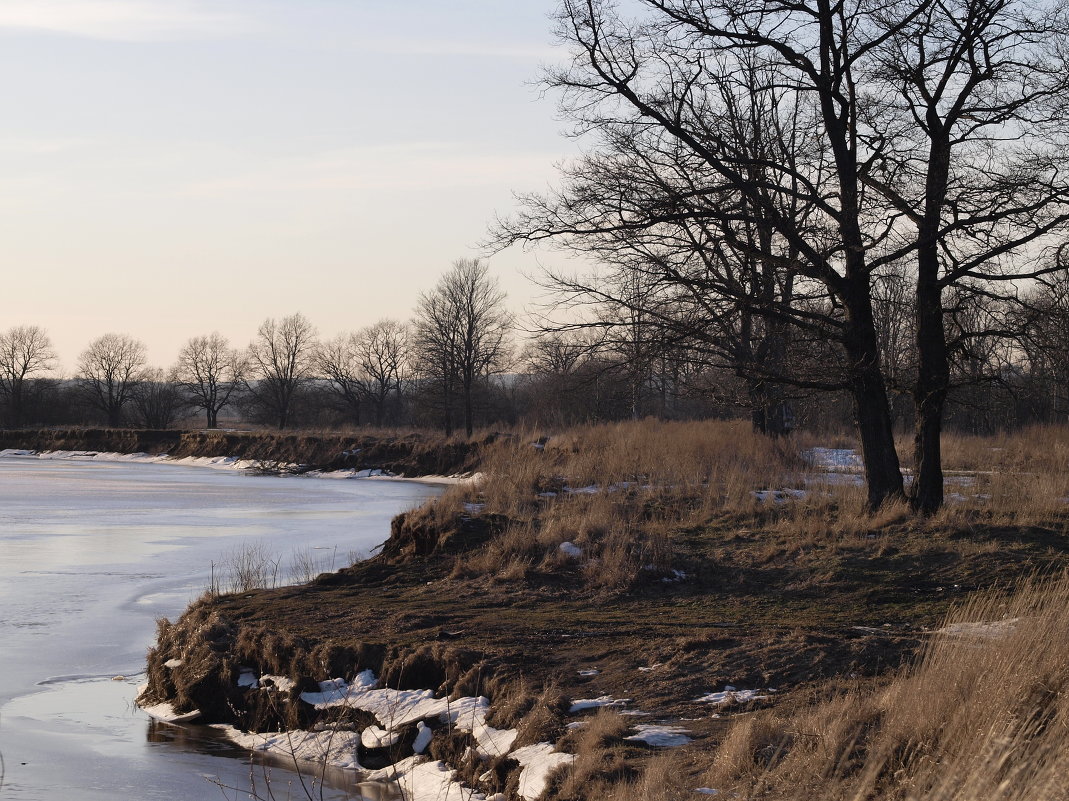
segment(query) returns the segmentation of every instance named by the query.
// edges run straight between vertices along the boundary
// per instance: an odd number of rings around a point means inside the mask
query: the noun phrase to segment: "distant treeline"
[[[154,429],[243,426],[318,429],[366,427],[423,427],[470,434],[475,427],[526,423],[555,425],[640,418],[687,419],[750,417],[756,429],[782,435],[797,426],[832,430],[849,428],[854,413],[849,393],[790,386],[716,358],[699,343],[684,341],[653,320],[633,316],[604,317],[598,325],[541,331],[518,348],[513,322],[504,307],[504,296],[479,260],[459,260],[432,291],[421,295],[412,321],[385,320],[326,341],[319,338],[314,325],[301,314],[264,321],[247,347],[238,349],[217,332],[193,337],[184,345],[176,363],[166,368],[149,366],[143,344],[126,334],[107,333],[87,345],[72,376],[56,376],[51,342],[42,327],[18,326],[0,332],[0,423],[8,429],[69,426]],[[1043,310],[1021,327],[1027,337],[974,337],[967,357],[956,360],[946,422],[956,429],[980,433],[1032,423],[1064,421],[1069,410],[1069,340],[1058,334],[1069,322],[1069,304],[1055,291],[1045,301],[1035,289],[1032,307]],[[908,389],[915,368],[907,345],[909,310],[893,295],[876,304],[894,421],[900,430],[912,426],[915,405]],[[834,352],[792,347],[788,360],[796,374],[839,371]]]

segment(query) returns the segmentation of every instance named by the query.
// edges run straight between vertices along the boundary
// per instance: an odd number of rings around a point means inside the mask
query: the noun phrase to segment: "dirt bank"
[[[332,678],[353,681],[367,669],[389,688],[431,690],[457,701],[477,694],[490,697],[489,726],[517,729],[516,747],[549,743],[576,758],[548,787],[546,799],[647,798],[635,782],[653,781],[659,798],[692,798],[712,760],[750,720],[756,742],[769,715],[781,717],[814,702],[883,686],[895,670],[933,640],[949,609],[978,593],[1069,566],[1065,507],[994,505],[987,491],[934,519],[916,518],[903,505],[864,514],[856,475],[808,473],[799,453],[726,424],[645,424],[591,427],[546,440],[501,439],[482,458],[483,482],[453,487],[433,503],[398,517],[378,557],[298,586],[202,599],[175,623],[164,623],[149,660],[148,702],[169,701],[180,713],[199,708],[203,719],[260,731],[340,725],[358,732],[373,722],[357,715],[339,720],[301,698]],[[457,780],[482,792],[518,800],[520,761],[473,759],[470,735],[445,725],[432,736],[429,754],[457,769]],[[647,723],[681,728],[689,739],[666,764],[658,748],[634,741]],[[415,729],[402,731],[392,761],[411,755]],[[761,761],[783,746],[771,739],[746,756]],[[240,681],[242,676],[270,676],[267,688]],[[665,794],[658,770],[673,775],[673,794]],[[385,755],[360,751],[361,765],[372,765]],[[595,712],[597,704],[608,704],[622,715]],[[595,702],[586,710],[572,706],[583,699]]]
[[[0,449],[24,449],[40,451],[83,451],[164,454],[177,458],[230,456],[257,461],[300,465],[302,470],[381,469],[401,476],[450,475],[469,472],[477,468],[480,451],[497,437],[493,434],[471,441],[444,437],[435,433],[417,432],[402,434],[340,434],[158,430],[72,428],[74,429],[0,430]]]

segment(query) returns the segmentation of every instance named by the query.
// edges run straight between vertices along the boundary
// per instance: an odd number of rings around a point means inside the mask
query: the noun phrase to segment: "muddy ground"
[[[566,737],[569,701],[606,695],[630,700],[627,709],[649,713],[635,722],[662,721],[682,724],[697,738],[686,749],[706,749],[715,744],[725,721],[761,706],[795,704],[860,683],[876,682],[919,652],[952,606],[978,591],[1006,585],[1022,577],[1059,571],[1069,565],[1069,544],[1063,521],[1028,528],[977,523],[951,530],[908,518],[849,536],[802,542],[758,514],[729,516],[674,533],[675,567],[683,576],[639,578],[629,589],[611,592],[586,589],[577,567],[542,571],[532,568],[514,576],[460,577],[459,564],[507,521],[468,515],[440,542],[398,519],[380,556],[305,585],[201,599],[177,625],[163,625],[159,646],[150,655],[150,699],[174,701],[180,710],[199,707],[210,721],[234,723],[247,730],[310,725],[315,715],[295,698],[318,681],[370,668],[392,687],[433,689],[458,695],[485,694],[503,710],[494,724],[522,727],[523,714],[534,715],[535,697],[557,699],[528,739]],[[285,704],[265,707],[260,695],[234,687],[239,669],[249,668],[290,677],[298,683]],[[753,704],[719,707],[695,699],[726,687],[776,691]],[[161,666],[174,657],[186,660],[177,671]]]

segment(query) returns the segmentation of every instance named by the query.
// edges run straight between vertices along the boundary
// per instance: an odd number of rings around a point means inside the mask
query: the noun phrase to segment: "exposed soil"
[[[82,451],[165,454],[175,458],[230,456],[277,465],[297,465],[296,470],[380,469],[401,476],[452,475],[472,471],[478,463],[481,450],[499,437],[493,434],[471,441],[422,432],[395,434],[334,434],[254,432],[207,430],[72,429],[0,430],[0,449],[10,448],[43,451]]]
[[[315,682],[372,668],[389,686],[488,695],[495,707],[494,726],[520,726],[523,740],[566,737],[567,701],[604,695],[632,699],[628,707],[651,715],[634,721],[680,720],[698,738],[690,748],[703,748],[714,742],[726,717],[754,707],[721,709],[695,699],[726,687],[777,690],[764,704],[789,704],[857,682],[877,681],[916,653],[953,604],[974,592],[1069,566],[1069,543],[1062,520],[1041,528],[974,525],[967,530],[944,530],[912,519],[853,537],[800,544],[760,517],[727,517],[673,534],[676,566],[686,577],[669,581],[652,576],[621,593],[586,590],[575,566],[513,577],[457,578],[456,564],[508,521],[466,516],[429,531],[425,513],[399,517],[380,556],[304,585],[201,600],[176,625],[164,624],[158,646],[149,654],[150,699],[174,701],[180,709],[200,708],[211,721],[232,722],[244,728],[308,725],[311,710],[296,697]],[[268,707],[234,684],[241,665],[297,680],[286,704]],[[177,671],[162,666],[173,657],[185,660]],[[544,703],[546,687],[557,702]]]

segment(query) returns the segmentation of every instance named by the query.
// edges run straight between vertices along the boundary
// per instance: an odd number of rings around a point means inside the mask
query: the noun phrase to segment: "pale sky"
[[[560,59],[551,36],[552,0],[0,0],[0,91],[5,111],[0,133],[0,245],[5,263],[0,328],[33,323],[47,328],[68,374],[88,341],[108,331],[127,333],[145,342],[153,365],[169,366],[186,338],[219,330],[236,345],[247,344],[262,319],[302,311],[326,336],[361,327],[385,315],[407,320],[420,290],[429,288],[456,257],[475,256],[491,216],[511,210],[513,190],[542,190],[555,181],[554,163],[577,151],[575,143],[562,136],[554,97],[540,97],[540,65]],[[538,271],[536,256],[517,249],[490,259],[517,313],[538,293],[520,273]]]

